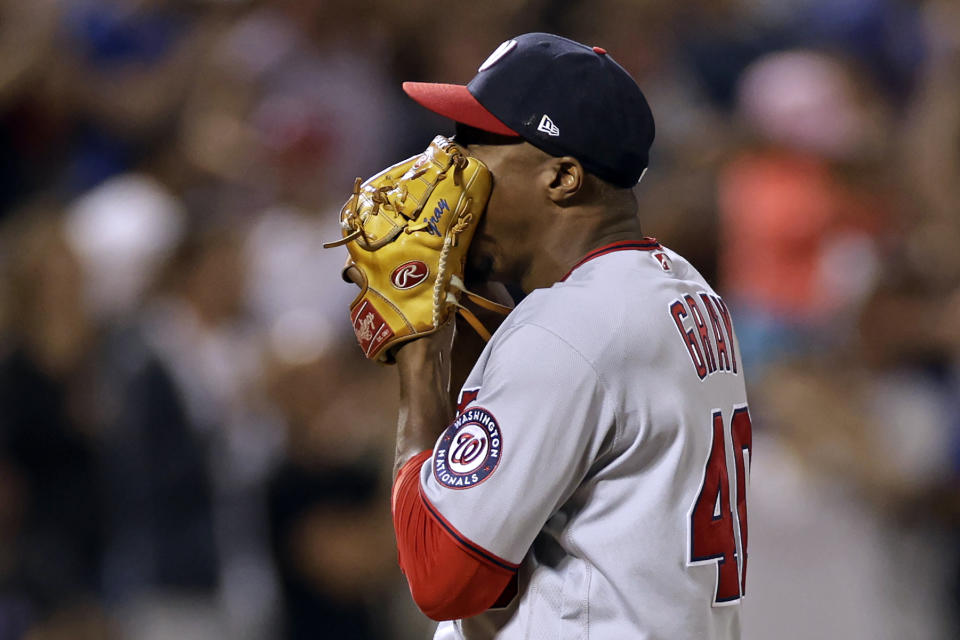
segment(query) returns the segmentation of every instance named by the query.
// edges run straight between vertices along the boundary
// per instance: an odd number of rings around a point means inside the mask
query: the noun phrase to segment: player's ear
[[[554,202],[561,205],[568,203],[583,189],[586,176],[583,167],[577,159],[569,156],[565,156],[550,159],[547,164],[549,172],[549,184],[547,190],[548,197]]]

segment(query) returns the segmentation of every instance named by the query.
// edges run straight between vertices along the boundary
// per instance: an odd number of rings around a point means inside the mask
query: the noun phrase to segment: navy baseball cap
[[[632,187],[639,181],[648,164],[650,147],[654,138],[654,119],[646,99],[630,74],[600,47],[590,47],[562,37],[545,33],[528,33],[502,43],[479,68],[477,74],[467,85],[409,82],[402,83],[404,91],[422,106],[457,122],[495,134],[520,137],[552,156],[570,155],[578,159],[586,170],[620,187]]]

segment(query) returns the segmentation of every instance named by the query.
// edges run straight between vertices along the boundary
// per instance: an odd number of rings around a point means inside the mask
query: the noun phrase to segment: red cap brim
[[[424,107],[443,116],[475,128],[500,135],[520,136],[498,119],[478,102],[464,85],[412,82],[404,82],[402,88],[411,98]]]

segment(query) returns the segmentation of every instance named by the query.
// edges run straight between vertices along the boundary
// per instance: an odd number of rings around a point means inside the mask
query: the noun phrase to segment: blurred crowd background
[[[345,314],[354,291],[338,278],[345,252],[321,250],[321,242],[340,236],[335,220],[353,180],[417,152],[452,126],[403,97],[402,80],[467,82],[490,51],[513,34],[546,30],[604,47],[634,75],[650,100],[659,128],[649,171],[638,191],[646,232],[687,256],[731,303],[746,365],[755,433],[745,639],[941,639],[960,638],[960,6],[955,0],[499,0],[441,3],[411,0],[0,0],[0,639],[408,639],[429,637],[430,625],[413,608],[395,560],[388,501],[396,405],[395,372],[362,360]]]

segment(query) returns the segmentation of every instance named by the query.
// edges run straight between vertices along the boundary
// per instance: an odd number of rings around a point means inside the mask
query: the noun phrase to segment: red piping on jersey
[[[497,556],[487,551],[481,547],[471,542],[445,519],[424,494],[421,485],[420,490],[420,497],[424,505],[429,512],[435,519],[447,532],[456,541],[466,550],[473,553],[481,560],[494,565],[513,572],[518,571],[519,565],[508,561]]]
[[[420,470],[424,462],[430,458],[432,451],[424,451],[410,459],[401,469],[394,482],[392,494],[392,507],[400,567],[407,579],[413,599],[426,615],[435,620],[459,619],[479,614],[493,606],[513,583],[518,566],[488,552],[470,541],[445,520],[423,494],[420,485]]]
[[[587,262],[603,255],[619,251],[630,250],[652,251],[662,248],[655,238],[647,237],[640,241],[631,240],[615,242],[596,249],[590,252],[574,265],[560,281],[563,282],[570,276],[572,272]]]

